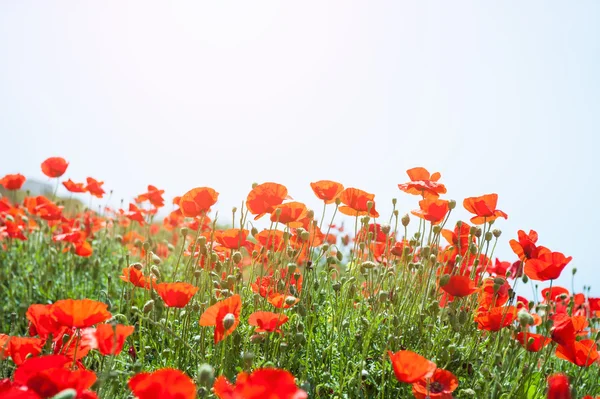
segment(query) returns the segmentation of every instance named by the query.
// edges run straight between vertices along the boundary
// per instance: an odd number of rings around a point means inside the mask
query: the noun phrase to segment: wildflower
[[[410,182],[398,185],[400,190],[413,195],[421,195],[424,197],[439,197],[440,194],[444,194],[447,192],[445,186],[437,181],[441,178],[441,174],[438,172],[431,174],[424,167],[416,167],[406,171],[410,179]]]
[[[46,339],[51,335],[56,335],[56,333],[61,327],[58,323],[52,312],[52,304],[33,304],[29,306],[25,316],[30,323],[29,332],[31,336],[38,335],[42,338]]]
[[[551,342],[551,339],[544,336],[544,335],[527,332],[518,332],[515,338],[527,351],[532,352],[538,352]]]
[[[92,195],[98,198],[102,198],[105,193],[104,188],[103,190],[102,186],[105,182],[99,181],[91,177],[89,177],[85,180],[87,181],[86,190]]]
[[[435,225],[441,223],[445,218],[449,211],[448,201],[429,197],[431,198],[422,199],[419,203],[420,209],[411,211],[412,214],[418,217],[428,221]]]
[[[473,224],[481,224],[493,221],[500,217],[507,219],[507,214],[500,210],[496,209],[497,202],[498,198],[498,194],[487,194],[482,196],[465,198],[463,204],[466,210],[476,215],[470,219]]]
[[[156,283],[156,277],[152,276],[149,280],[144,276],[142,271],[133,266],[122,268],[122,275],[119,277],[122,281],[129,282],[135,286],[138,287],[147,289],[150,288],[151,282],[154,286]]]
[[[308,398],[307,393],[296,386],[294,376],[287,371],[276,369],[258,369],[250,374],[242,372],[238,374],[235,384],[232,384],[223,376],[218,377],[215,381],[214,386],[214,391],[217,397],[221,399],[304,399]]]
[[[248,324],[254,326],[258,327],[254,332],[277,332],[281,334],[281,330],[279,328],[288,321],[288,316],[271,312],[263,311],[253,312],[249,317]]]
[[[448,279],[447,283],[441,286],[441,289],[449,294],[454,297],[464,297],[472,294],[477,291],[477,288],[474,281],[468,276],[460,275],[453,275]]]
[[[246,201],[246,205],[250,213],[256,215],[254,220],[257,220],[266,214],[270,214],[274,211],[274,207],[283,203],[285,199],[289,198],[287,195],[288,191],[286,187],[280,184],[268,182],[266,183],[260,184],[253,188],[248,195]]]
[[[195,399],[197,396],[196,387],[192,379],[182,372],[178,370],[169,368],[164,368],[151,373],[145,372],[137,374],[129,380],[128,385],[134,395],[138,399],[153,399],[157,398],[166,399]]]
[[[548,384],[548,388],[547,399],[571,399],[570,389],[568,377],[563,374],[554,374],[549,376],[547,380]]]
[[[28,356],[36,356],[40,354],[45,343],[45,339],[39,338],[22,337],[14,336],[9,336],[4,334],[0,334],[0,354],[5,358],[10,357],[17,366],[23,363]]]
[[[74,182],[70,179],[69,179],[61,184],[70,192],[75,193],[84,193],[87,191],[85,186],[84,183],[76,183]]]
[[[325,180],[310,183],[311,188],[317,197],[325,202],[325,204],[329,204],[333,203],[343,190],[344,188],[342,184],[333,181]]]
[[[277,308],[281,308],[285,309],[290,308],[296,305],[301,299],[291,295],[287,295],[280,293],[274,293],[269,295],[267,299],[269,303]]]
[[[178,282],[174,283],[160,283],[155,286],[156,291],[168,307],[182,308],[186,306],[194,295],[195,295],[199,288],[191,284],[183,282]]]
[[[537,249],[536,245],[538,238],[538,233],[531,229],[528,235],[522,230],[518,230],[518,240],[511,239],[509,243],[514,253],[518,256],[520,260],[525,261],[532,258],[536,257]]]
[[[532,280],[544,281],[556,279],[560,276],[561,272],[572,259],[572,256],[567,257],[563,254],[559,252],[551,252],[548,248],[540,247],[536,258],[528,259],[525,264],[524,273]]]
[[[125,341],[134,331],[134,327],[118,324],[114,325],[110,324],[100,324],[94,329],[90,329],[84,332],[84,335],[86,342],[91,348],[96,349],[103,355],[117,355],[122,351]]]
[[[345,215],[354,216],[370,216],[375,218],[379,217],[379,213],[376,210],[374,200],[375,195],[356,188],[347,188],[342,191],[339,198],[344,205],[339,207],[339,211]]]
[[[418,381],[422,378],[430,378],[433,374],[436,368],[436,364],[416,353],[408,350],[402,350],[395,353],[388,351],[388,354],[392,363],[393,369],[396,377],[399,382],[408,383],[414,383]]]
[[[458,386],[458,379],[452,372],[442,369],[436,369],[431,378],[423,377],[414,383],[413,382],[412,389],[413,395],[418,399],[453,399],[452,393]]]
[[[507,307],[494,307],[486,311],[480,311],[475,317],[475,321],[477,322],[479,330],[497,331],[511,324],[516,320],[517,310],[514,306],[509,306]]]
[[[249,231],[245,229],[237,229],[234,228],[221,231],[215,231],[214,237],[217,242],[222,246],[228,249],[239,249],[243,247],[247,247],[251,244],[247,239]]]
[[[215,326],[214,339],[215,344],[219,342],[234,331],[239,323],[239,319],[242,304],[240,296],[236,294],[217,303],[211,306],[202,314],[199,322],[201,326]]]
[[[88,299],[77,300],[73,299],[63,299],[55,302],[51,308],[51,313],[60,325],[71,327],[82,328],[91,326],[109,319],[111,316],[107,309],[108,306],[104,303]]]
[[[306,217],[308,211],[306,207],[303,203],[293,201],[273,206],[273,210],[271,214],[270,220],[273,222],[278,222],[289,226],[290,227],[301,227],[302,223],[301,220]]]
[[[58,178],[64,174],[68,166],[68,164],[64,158],[58,157],[50,157],[44,161],[41,165],[42,171],[45,175],[51,178]]]
[[[164,200],[161,194],[164,194],[164,190],[160,190],[151,184],[147,186],[148,192],[141,194],[136,197],[135,202],[140,203],[145,201],[149,201],[155,208],[159,208],[164,206]]]
[[[26,180],[25,176],[18,174],[8,174],[0,179],[0,184],[7,190],[19,190],[22,186]]]
[[[219,195],[214,189],[207,187],[198,187],[189,191],[182,196],[179,202],[179,204],[182,214],[187,217],[191,217],[202,216],[209,212],[211,207],[216,203]]]

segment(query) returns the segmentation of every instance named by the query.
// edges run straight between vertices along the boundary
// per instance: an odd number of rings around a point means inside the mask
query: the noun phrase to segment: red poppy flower
[[[0,238],[4,236],[23,241],[27,241],[27,237],[24,234],[25,228],[22,224],[13,222],[9,220],[4,220],[4,226],[0,226]]]
[[[477,291],[477,288],[474,281],[468,276],[460,275],[454,275],[449,278],[447,283],[440,288],[454,297],[464,297],[472,294]]]
[[[465,254],[469,247],[470,230],[471,226],[465,222],[461,222],[456,224],[454,230],[443,229],[441,233],[443,237],[447,240],[449,244],[453,246],[458,254],[463,255]],[[475,237],[471,237],[471,241],[475,241]]]
[[[73,361],[66,356],[58,355],[51,355],[27,359],[14,373],[14,382],[23,386],[34,392],[42,398],[50,398],[67,389],[72,389],[76,391],[76,398],[81,399],[90,399],[96,397],[94,393],[88,390],[96,382],[96,376],[94,372],[82,369],[70,369]]]
[[[90,177],[89,177],[85,180],[87,181],[86,190],[92,195],[98,198],[102,198],[105,193],[104,189],[102,188],[103,182]]]
[[[119,277],[122,281],[129,282],[135,286],[141,288],[149,289],[151,284],[149,280],[144,276],[142,271],[132,266],[122,269],[122,275]],[[152,276],[151,279],[153,285],[156,285],[156,277]]]
[[[182,308],[186,306],[194,295],[195,295],[199,288],[191,284],[183,282],[178,282],[174,283],[160,283],[155,286],[156,291],[168,307]]]
[[[441,223],[445,218],[449,211],[448,201],[434,198],[425,198],[419,202],[420,209],[411,211],[412,214],[418,217],[431,222],[434,225]]]
[[[480,308],[488,309],[491,307],[495,307],[502,306],[508,302],[510,286],[504,278],[498,277],[494,278],[485,278],[479,289],[478,302]]]
[[[287,194],[288,192],[287,188],[280,184],[268,182],[266,183],[260,184],[253,188],[247,196],[246,203],[247,208],[251,214],[256,215],[254,220],[257,220],[268,213],[272,213],[275,206],[282,204],[284,200],[288,198]]]
[[[547,380],[548,384],[548,388],[547,399],[571,399],[571,395],[570,390],[569,381],[567,376],[563,374],[554,374],[549,376]]]
[[[74,299],[66,299],[57,301],[52,305],[51,312],[53,316],[60,325],[79,328],[91,327],[91,326],[109,319],[111,315],[107,308],[108,306],[104,303],[89,299],[76,300]]]
[[[556,357],[566,360],[580,367],[588,367],[598,361],[599,357],[596,342],[590,338],[585,340],[577,341],[573,341],[566,345],[558,345],[556,351]]]
[[[375,195],[356,188],[347,188],[342,191],[339,198],[344,205],[339,207],[339,211],[345,215],[354,216],[365,216],[367,215],[375,218],[379,217],[379,213],[376,211],[374,199]],[[372,206],[369,208],[369,203]]]
[[[138,204],[145,201],[149,201],[155,208],[159,208],[164,206],[164,199],[161,194],[164,194],[164,190],[160,190],[152,185],[148,185],[148,192],[139,195],[135,200]]]
[[[302,227],[302,219],[306,217],[308,210],[305,204],[293,201],[282,204],[273,206],[273,210],[271,214],[270,220],[273,222],[278,222],[289,226],[294,228],[298,227]]]
[[[549,301],[556,302],[559,298],[557,297],[564,295],[568,299],[570,295],[569,290],[563,287],[558,286],[554,286],[550,288],[544,288],[541,292],[542,297],[544,302],[551,302]]]
[[[544,281],[556,279],[560,276],[561,272],[572,259],[572,256],[567,257],[563,254],[559,252],[552,252],[546,248],[542,247],[539,247],[538,257],[533,259],[528,259],[525,264],[524,273],[532,280]]]
[[[34,357],[40,354],[45,343],[45,339],[39,338],[9,336],[4,334],[0,334],[0,353],[5,358],[10,357],[17,366],[23,363],[28,356],[32,355]]]
[[[129,210],[127,211],[120,210],[121,215],[122,214],[130,220],[138,222],[140,226],[144,226],[145,222],[145,217],[144,219],[143,211],[134,204],[130,202],[129,206]]]
[[[85,186],[84,183],[75,183],[70,179],[62,183],[65,188],[69,191],[73,193],[83,193],[87,191]]]
[[[250,374],[243,372],[238,374],[235,384],[229,383],[225,377],[221,376],[216,379],[214,385],[214,391],[217,397],[221,399],[308,399],[307,393],[296,386],[294,376],[290,373],[284,370],[272,369],[258,369]]]
[[[325,202],[325,204],[329,204],[333,203],[343,190],[344,188],[342,184],[333,181],[327,180],[323,180],[319,181],[310,183],[311,188],[317,197]]]
[[[129,380],[128,385],[134,395],[138,399],[195,399],[197,396],[197,389],[192,379],[179,370],[166,368],[151,373],[145,372],[137,374]]]
[[[253,237],[257,240],[261,247],[273,252],[278,252],[284,249],[285,242],[283,236],[284,231],[278,230],[272,230],[265,229],[260,232]]]
[[[249,317],[248,324],[253,326],[257,326],[254,332],[276,332],[281,333],[280,327],[288,321],[288,316],[271,312],[263,311],[253,312]]]
[[[551,342],[551,339],[544,336],[544,335],[527,332],[519,332],[515,337],[518,342],[529,352],[537,352],[539,351]]]
[[[126,339],[133,333],[135,328],[132,326],[127,326],[118,324],[114,325],[110,324],[99,324],[95,329],[91,329],[84,334],[87,343],[91,348],[96,349],[103,355],[118,355],[122,350]]]
[[[288,295],[280,293],[274,293],[269,295],[267,299],[269,303],[277,308],[281,308],[286,309],[290,308],[296,305],[300,300],[300,299],[292,295]]]
[[[83,257],[87,257],[91,256],[93,252],[93,248],[89,242],[84,240],[79,241],[75,243],[75,248],[74,253],[79,256]]]
[[[217,202],[219,194],[214,189],[207,187],[198,187],[189,191],[182,196],[180,200],[179,205],[183,215],[187,217],[194,217],[203,215],[210,211],[210,208]]]
[[[68,166],[68,164],[64,158],[58,157],[50,157],[44,161],[41,165],[42,171],[45,175],[51,178],[56,178],[62,176],[65,172]]]
[[[478,313],[475,318],[476,321],[480,330],[497,331],[511,324],[515,321],[517,314],[517,309],[513,306],[509,306],[507,307],[496,307],[492,308],[488,311],[483,311]]]
[[[442,369],[436,369],[431,378],[422,378],[412,385],[412,392],[416,399],[453,399],[452,392],[458,388],[458,379],[452,372]]]
[[[430,361],[424,357],[414,352],[407,350],[402,350],[395,353],[388,351],[388,354],[391,360],[394,372],[396,377],[399,382],[408,383],[413,383],[423,378],[428,378],[432,376],[436,368],[436,364]]]
[[[494,265],[488,266],[487,270],[491,275],[495,275],[499,277],[504,277],[514,279],[522,276],[522,262],[519,260],[513,263],[506,261],[501,261],[496,257]],[[511,274],[507,277],[507,273]]]
[[[438,181],[442,175],[438,172],[431,174],[424,167],[416,167],[406,171],[411,181],[410,182],[398,185],[399,189],[407,193],[415,195],[421,195],[424,197],[437,197],[441,194],[445,194],[447,192],[445,186]]]
[[[509,243],[514,253],[523,261],[536,257],[537,252],[537,248],[536,244],[538,239],[538,233],[531,229],[528,235],[522,230],[518,230],[518,240],[511,239]]]
[[[0,184],[7,190],[16,190],[20,189],[26,180],[25,176],[18,174],[8,174],[0,179]]]
[[[29,332],[31,336],[38,335],[42,338],[47,339],[51,334],[56,336],[56,333],[61,327],[52,313],[52,304],[43,305],[45,304],[31,304],[26,313],[26,317],[30,323]]]
[[[214,339],[215,344],[219,342],[232,333],[239,323],[239,319],[242,304],[240,296],[236,294],[217,303],[211,306],[202,314],[199,322],[201,326],[215,326]]]
[[[487,194],[482,196],[465,198],[463,202],[463,205],[467,211],[476,215],[470,219],[473,224],[481,224],[495,220],[499,217],[508,218],[507,214],[500,210],[496,209],[498,197],[498,194]]]
[[[216,231],[214,236],[216,241],[222,246],[228,249],[237,249],[248,246],[250,243],[247,239],[249,231],[245,229],[239,229],[234,228],[221,231]]]

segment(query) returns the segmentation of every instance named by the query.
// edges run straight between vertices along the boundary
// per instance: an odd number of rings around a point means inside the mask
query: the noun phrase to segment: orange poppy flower
[[[213,388],[217,398],[223,399],[308,399],[307,393],[296,386],[295,379],[293,375],[287,371],[275,369],[257,369],[250,374],[243,372],[238,374],[235,384],[232,384],[223,376],[218,377],[215,381]]]
[[[70,327],[82,328],[89,327],[109,319],[111,315],[107,308],[109,307],[104,303],[89,299],[76,300],[74,299],[57,300],[52,306],[51,311],[52,316],[57,320],[58,324]]]
[[[21,224],[13,222],[9,220],[4,220],[4,226],[0,226],[0,238],[5,237],[9,237],[14,239],[18,239],[26,242],[27,238],[24,234],[25,227]]]
[[[142,213],[143,211],[134,204],[130,202],[129,206],[129,210],[127,211],[120,210],[120,214],[121,213],[130,220],[138,222],[140,226],[144,226],[145,222],[144,216]]]
[[[568,263],[572,260],[571,256],[567,257],[563,254],[559,252],[552,252],[544,247],[539,247],[538,257],[526,261],[524,269],[524,273],[532,280],[544,281],[556,279],[558,278]]]
[[[215,344],[219,342],[234,331],[239,323],[239,319],[242,304],[240,296],[236,294],[217,303],[211,306],[202,314],[199,322],[201,326],[215,326],[214,339]]]
[[[228,249],[238,249],[247,246],[251,243],[247,239],[249,231],[245,229],[239,229],[234,228],[221,231],[216,231],[214,236],[216,241],[222,246]]]
[[[254,220],[257,220],[268,213],[272,213],[275,206],[282,204],[285,199],[289,198],[287,194],[288,192],[287,188],[283,185],[276,183],[268,182],[266,183],[260,184],[253,188],[247,196],[246,203],[247,208],[251,214],[256,215]]]
[[[420,209],[411,211],[412,214],[418,217],[431,222],[434,225],[441,223],[445,218],[449,211],[448,201],[434,198],[425,198],[419,202]]]
[[[45,175],[51,178],[58,178],[64,174],[68,166],[68,164],[64,158],[60,157],[50,157],[44,161],[41,165],[42,171]]]
[[[96,398],[95,393],[89,390],[96,380],[96,376],[94,372],[83,369],[71,369],[72,360],[65,356],[59,355],[50,355],[27,359],[15,372],[13,378],[15,383],[28,388],[28,390],[35,392],[41,398],[50,398],[67,389],[73,389],[76,393],[76,398],[81,399],[91,399]]]
[[[538,233],[531,229],[528,235],[522,230],[518,230],[518,240],[511,239],[509,243],[514,253],[518,256],[520,260],[525,261],[529,259],[537,256],[537,248],[536,244],[538,239]]]
[[[105,193],[104,188],[103,190],[102,185],[105,183],[102,181],[98,181],[93,178],[89,177],[85,180],[87,181],[86,190],[92,195],[98,198],[102,198]]]
[[[148,192],[138,195],[135,200],[138,204],[145,201],[149,201],[155,208],[159,208],[164,206],[164,199],[161,194],[164,194],[164,190],[160,190],[152,185],[148,185]]]
[[[1,179],[0,180],[0,185],[1,185],[7,190],[16,190],[20,189],[26,180],[25,176],[24,176],[20,174],[7,174]]]
[[[197,396],[197,389],[192,379],[178,369],[164,368],[151,373],[145,372],[137,374],[129,380],[128,385],[134,395],[138,399],[195,399]]]
[[[93,252],[93,248],[89,242],[84,240],[81,240],[75,243],[75,249],[74,253],[79,256],[83,257],[87,257],[91,256]]]
[[[551,339],[544,336],[544,335],[527,332],[520,332],[514,337],[527,351],[532,352],[538,352],[551,342]]]
[[[367,215],[375,218],[379,217],[379,213],[376,211],[374,199],[375,195],[356,188],[347,188],[342,191],[339,197],[344,206],[339,206],[339,211],[345,215],[354,216],[365,216]],[[373,204],[369,211],[369,203]]]
[[[125,341],[134,331],[134,326],[127,326],[119,324],[115,325],[109,324],[99,324],[95,329],[91,329],[84,334],[87,343],[91,348],[96,349],[103,355],[118,355],[122,351]]]
[[[310,183],[311,188],[317,197],[325,202],[325,204],[329,204],[333,203],[343,190],[344,188],[342,184],[333,181],[327,180],[323,180],[319,181]]]
[[[547,378],[548,386],[547,399],[571,399],[571,394],[570,389],[569,380],[567,376],[563,374],[558,373],[550,376]]]
[[[288,321],[288,317],[283,314],[279,314],[271,312],[263,311],[259,311],[251,314],[249,317],[248,323],[249,325],[258,327],[254,332],[275,332],[282,333],[279,328]]]
[[[198,187],[189,191],[182,196],[180,200],[179,205],[183,215],[187,217],[194,217],[203,215],[210,211],[210,208],[217,202],[219,194],[214,189],[207,187]]]
[[[462,275],[454,275],[449,278],[449,281],[444,285],[440,288],[450,295],[454,297],[464,297],[472,294],[476,292],[477,288],[474,281],[468,276]]]
[[[283,236],[284,231],[278,230],[271,230],[265,229],[260,232],[254,236],[262,248],[271,251],[278,252],[284,249],[285,242]]]
[[[388,351],[388,354],[391,360],[394,372],[396,377],[399,382],[408,383],[413,383],[423,378],[428,378],[432,376],[436,368],[436,364],[435,363],[416,353],[408,350],[402,350],[395,353]]]
[[[502,306],[508,302],[510,296],[509,291],[511,287],[505,279],[501,277],[495,278],[485,278],[479,289],[478,301],[479,307],[487,309],[491,307],[495,307]]]
[[[406,171],[411,181],[410,182],[398,185],[400,190],[413,195],[421,195],[424,197],[437,197],[441,194],[445,194],[447,192],[445,186],[438,181],[442,175],[438,172],[431,174],[424,167],[416,167]]]
[[[296,305],[300,300],[299,298],[293,296],[280,293],[273,293],[268,296],[267,300],[269,303],[277,308],[281,308],[286,309],[290,308]]]
[[[596,342],[592,338],[579,341],[573,341],[566,345],[558,345],[556,351],[556,356],[561,359],[566,360],[580,367],[588,367],[598,361],[599,357]]]
[[[84,193],[87,191],[85,186],[84,183],[76,183],[71,180],[72,179],[69,179],[61,184],[69,191],[73,193]]]
[[[199,288],[191,284],[183,282],[178,282],[174,283],[160,283],[155,286],[156,291],[168,307],[182,308],[186,306],[194,295],[195,295]]]
[[[511,324],[516,320],[517,310],[514,306],[509,306],[507,307],[494,307],[487,311],[480,312],[476,315],[475,320],[477,322],[479,330],[497,331]]]
[[[433,375],[430,379],[422,378],[413,384],[412,391],[416,399],[453,399],[452,392],[458,388],[458,379],[452,372],[442,369],[436,369]]]
[[[302,219],[306,217],[308,211],[305,204],[298,202],[290,202],[273,206],[273,210],[271,214],[270,220],[273,222],[278,222],[289,226],[294,228],[302,226]]]
[[[60,326],[52,313],[52,304],[31,304],[26,313],[26,317],[30,323],[29,332],[31,336],[38,335],[42,338],[47,339],[51,334],[56,336],[56,332],[60,329]]]
[[[544,302],[548,302],[552,301],[553,302],[557,301],[558,297],[563,295],[567,297],[567,302],[568,300],[570,295],[569,290],[563,287],[558,286],[554,286],[550,288],[544,288],[541,292],[542,297]]]
[[[508,218],[507,214],[505,212],[496,209],[498,197],[498,194],[487,194],[482,196],[465,198],[463,202],[463,205],[467,211],[476,215],[470,219],[473,224],[481,224],[495,220],[499,217]]]
[[[9,336],[4,334],[0,334],[0,354],[4,358],[10,357],[17,366],[21,365],[26,359],[30,355],[34,357],[40,354],[45,343],[45,339],[39,338],[22,337],[14,336]]]

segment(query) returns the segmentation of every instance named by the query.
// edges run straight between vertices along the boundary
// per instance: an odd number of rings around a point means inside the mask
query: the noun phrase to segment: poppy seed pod
[[[155,265],[157,265],[161,263],[161,261],[160,257],[155,254],[156,253],[150,252],[152,261]]]
[[[401,222],[404,227],[406,227],[408,226],[410,222],[410,218],[408,214],[406,214],[401,218]]]
[[[502,232],[498,229],[494,229],[492,232],[492,233],[495,238],[499,238],[500,237]]]
[[[199,368],[198,377],[198,381],[200,385],[202,385],[207,386],[212,384],[212,380],[214,379],[214,368],[208,364],[202,364]]]
[[[314,217],[314,211],[310,209],[308,210],[307,211],[306,217],[309,219],[313,219]]]
[[[161,274],[160,271],[157,266],[152,266],[150,270],[152,274],[156,276],[159,280],[161,278]]]
[[[474,231],[473,235],[478,238],[480,238],[482,234],[482,229],[479,227],[474,227]]]
[[[453,210],[456,206],[456,201],[452,199],[448,200],[448,208],[449,210]]]
[[[485,236],[485,240],[487,241],[491,241],[493,237],[493,234],[489,231],[487,232],[486,232]]]
[[[228,330],[233,326],[235,322],[235,318],[234,314],[230,313],[229,313],[227,314],[226,314],[222,321],[224,329],[227,330]]]
[[[132,264],[131,263],[130,267],[134,267],[137,270],[141,270],[143,269],[143,265],[141,263],[137,262]]]
[[[243,257],[241,253],[236,251],[236,252],[233,253],[231,258],[234,264],[239,264],[242,260]]]

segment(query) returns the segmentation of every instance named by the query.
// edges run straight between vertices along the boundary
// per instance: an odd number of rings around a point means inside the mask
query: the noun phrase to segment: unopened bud
[[[456,206],[456,201],[451,199],[452,200],[448,200],[448,206],[449,210],[453,210]]]
[[[152,311],[154,307],[154,300],[150,300],[146,302],[143,307],[143,313],[146,314]]]
[[[502,232],[500,232],[502,231],[498,229],[494,229],[493,228],[492,233],[495,238],[499,238],[500,237]]]
[[[408,226],[410,222],[410,218],[408,214],[406,214],[401,218],[401,222],[404,227],[406,227]]]
[[[243,257],[241,253],[237,251],[232,254],[232,260],[235,265],[239,264],[242,260]]]
[[[211,365],[207,364],[203,364],[199,366],[198,378],[198,382],[202,385],[207,386],[211,384],[214,377],[214,369]]]
[[[227,331],[228,330],[234,325],[235,321],[235,316],[231,313],[227,313],[229,314],[226,314],[222,321],[224,329]]]

